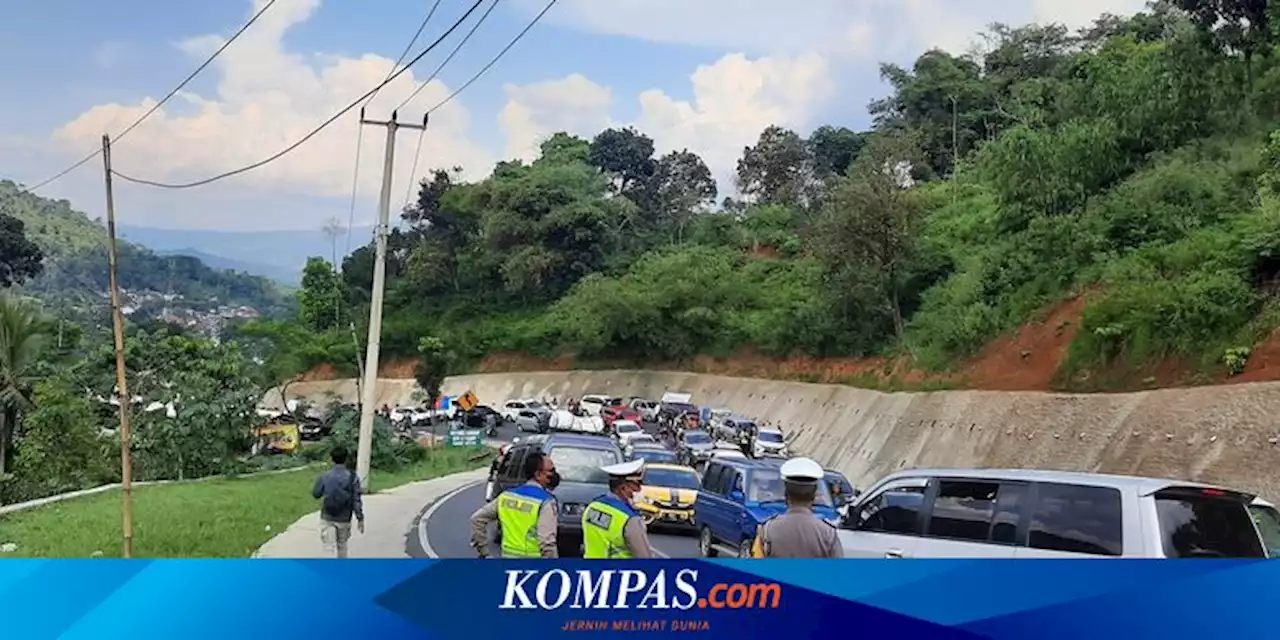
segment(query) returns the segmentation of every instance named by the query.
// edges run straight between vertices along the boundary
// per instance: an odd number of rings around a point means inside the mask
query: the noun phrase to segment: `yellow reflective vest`
[[[624,537],[624,527],[629,519],[638,515],[634,509],[616,496],[609,494],[595,499],[585,509],[582,515],[584,558],[607,559],[628,559],[633,557]]]
[[[552,494],[540,487],[533,484],[525,484],[509,489],[498,496],[498,516],[502,534],[502,553],[505,558],[537,558],[542,556],[537,535],[537,525],[540,509],[545,502],[553,498]]]

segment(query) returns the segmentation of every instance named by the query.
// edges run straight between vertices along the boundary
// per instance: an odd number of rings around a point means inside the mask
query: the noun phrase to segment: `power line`
[[[268,0],[264,6],[260,9],[224,43],[200,65],[166,95],[123,131],[112,138],[115,143],[128,134],[146,120],[198,75],[234,42],[268,10],[278,0]],[[28,189],[33,192],[62,177],[91,160],[99,156],[102,152],[100,148],[75,163],[47,179]]]
[[[550,0],[528,25],[491,60],[466,82],[447,97],[428,110],[426,114],[431,114],[449,102],[485,74],[491,68],[533,28],[552,7],[556,4],[558,0]]]
[[[359,124],[358,125],[353,174],[346,239],[346,248],[344,256],[350,253],[351,241],[351,235],[354,223],[354,215],[356,206],[363,134],[364,126]],[[416,43],[441,3],[441,0],[436,0],[424,18],[413,36],[393,65],[384,81],[388,80]],[[367,106],[377,94],[377,89],[374,94],[365,100],[362,109]],[[333,268],[337,269],[336,263]]]
[[[398,111],[403,108],[435,79],[467,43],[498,5],[501,0],[493,0],[487,9],[452,51],[436,68],[413,92],[398,105],[394,111]],[[420,154],[426,131],[426,127],[419,131],[415,146],[404,203],[402,205],[402,210],[407,207],[412,195],[416,180],[414,179],[420,158]]]
[[[429,83],[435,79],[444,68],[466,44],[497,6],[500,0],[493,0],[488,8],[480,18],[452,51],[429,76],[420,83],[418,87],[392,111],[398,111],[403,108],[424,89]]]
[[[485,0],[476,0],[466,12],[447,31],[395,73],[336,113],[302,138],[284,149],[269,157],[249,165],[204,179],[187,183],[165,183],[132,177],[114,170],[113,174],[127,181],[148,186],[170,189],[183,189],[201,186],[250,171],[275,161],[300,147],[339,118],[358,106],[366,99],[409,69],[455,31]]]

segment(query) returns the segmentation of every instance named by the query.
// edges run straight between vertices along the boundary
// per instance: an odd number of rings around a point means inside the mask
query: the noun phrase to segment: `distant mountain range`
[[[232,269],[270,278],[284,285],[298,285],[307,257],[320,256],[331,259],[335,251],[340,262],[349,245],[352,250],[364,245],[372,238],[373,228],[368,226],[353,228],[349,244],[345,232],[332,242],[329,236],[322,230],[240,231],[184,229],[166,229],[124,225],[120,225],[118,231],[121,237],[150,248],[163,255],[184,255],[194,257],[215,268]]]

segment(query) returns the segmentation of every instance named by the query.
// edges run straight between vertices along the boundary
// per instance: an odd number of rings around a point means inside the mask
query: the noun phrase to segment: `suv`
[[[870,487],[849,510],[839,533],[846,557],[999,558],[1038,558],[1133,557],[1156,558],[1261,558],[1267,555],[1248,507],[1254,496],[1199,483],[1137,477],[1054,471],[974,469],[918,469],[894,473]]]
[[[608,475],[599,468],[623,461],[622,453],[612,439],[606,436],[563,433],[528,436],[511,447],[495,472],[493,495],[499,494],[526,481],[521,477],[525,459],[530,451],[541,451],[550,455],[561,477],[561,484],[552,492],[559,504],[557,539],[560,557],[580,557],[582,541],[581,516],[586,504],[608,491]]]
[[[702,478],[702,483],[694,509],[694,525],[699,533],[699,547],[702,557],[714,557],[722,553],[749,558],[758,526],[770,517],[784,512],[787,508],[782,477],[780,473],[781,460],[753,460],[745,459],[716,459],[709,462]],[[817,516],[835,524],[839,519],[825,483],[819,482],[814,508]]]
[[[677,444],[677,457],[681,464],[696,467],[710,458],[715,446],[714,440],[707,432],[699,430],[689,430],[680,434]]]

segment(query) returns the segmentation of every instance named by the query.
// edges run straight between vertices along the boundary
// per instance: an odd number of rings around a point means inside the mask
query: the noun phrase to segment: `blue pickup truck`
[[[699,532],[699,548],[703,557],[713,557],[723,554],[749,558],[757,527],[767,519],[786,510],[785,494],[780,469],[783,459],[718,459],[710,461],[704,473],[694,512],[694,524]],[[820,482],[814,509],[816,516],[836,524],[839,517],[825,482]]]

